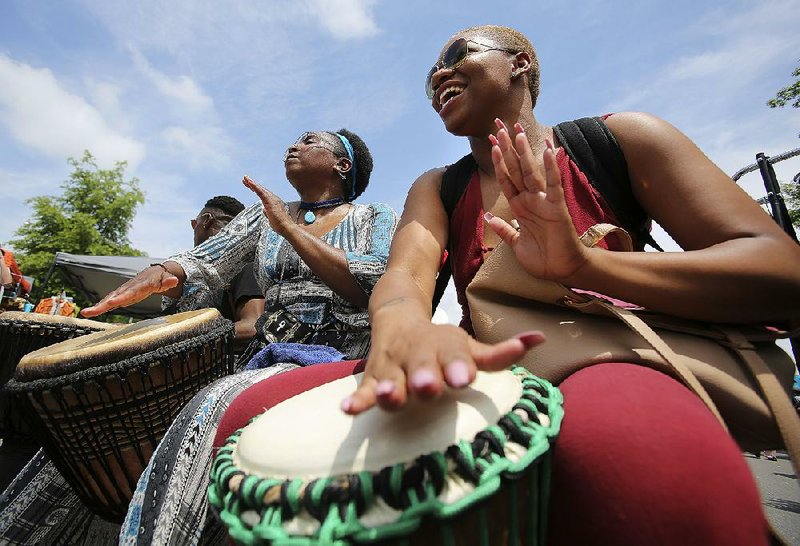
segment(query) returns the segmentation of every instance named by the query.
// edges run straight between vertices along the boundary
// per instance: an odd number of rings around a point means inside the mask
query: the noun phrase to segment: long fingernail
[[[383,380],[378,383],[376,387],[376,395],[381,396],[385,396],[391,394],[395,389],[395,385],[393,381],[387,380]]]
[[[496,126],[500,129],[506,129],[506,127],[504,123],[501,119],[497,118],[494,119]]]
[[[341,401],[340,406],[341,410],[344,412],[349,412],[351,409],[353,405],[353,400],[351,396],[348,396]]]
[[[469,369],[466,363],[460,360],[454,360],[447,365],[445,369],[445,376],[449,385],[455,388],[459,388],[466,387],[469,383],[470,378],[469,375]]]
[[[554,150],[554,146],[551,140],[549,138],[545,140],[547,148],[548,149],[552,151]]]
[[[497,139],[494,135],[490,134],[488,137],[488,138],[493,146],[498,146],[499,144],[499,143]]]
[[[484,218],[486,222],[490,222],[494,217],[494,215],[490,212],[488,211],[484,213]]]
[[[418,390],[427,389],[436,383],[437,377],[430,369],[420,369],[411,376],[409,381],[413,389]]]
[[[528,332],[523,332],[513,337],[520,340],[526,348],[531,348],[541,343],[546,339],[543,333],[539,331],[532,331]]]
[[[522,125],[518,122],[517,122],[514,127],[518,133],[523,134],[525,133],[525,131]]]

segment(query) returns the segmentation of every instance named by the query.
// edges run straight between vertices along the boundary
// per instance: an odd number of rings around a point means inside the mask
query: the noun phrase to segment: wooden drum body
[[[374,409],[352,418],[339,410],[339,401],[355,389],[362,375],[340,379],[295,396],[267,410],[229,438],[212,465],[209,499],[234,541],[240,544],[344,545],[357,544],[534,545],[544,536],[549,485],[549,449],[558,432],[563,414],[561,393],[556,388],[519,367],[511,371],[480,373],[468,389],[447,389],[437,400],[424,402],[413,399],[397,413]]]
[[[101,332],[63,342],[26,355],[19,363],[14,379],[8,383],[7,390],[29,406],[35,416],[47,453],[87,506],[109,521],[122,521],[138,480],[157,445],[180,410],[199,390],[214,380],[232,372],[233,360],[232,345],[234,326],[214,309],[204,309],[134,323],[109,332]]]
[[[0,385],[5,385],[13,376],[17,365],[22,357],[29,353],[65,340],[86,335],[91,333],[116,329],[118,325],[91,320],[16,311],[8,311],[0,314]],[[0,435],[3,439],[28,442],[34,441],[33,435],[24,413],[19,411],[5,392],[0,391]]]

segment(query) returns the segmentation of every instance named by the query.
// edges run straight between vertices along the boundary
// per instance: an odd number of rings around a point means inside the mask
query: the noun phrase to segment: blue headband
[[[341,141],[343,144],[347,153],[348,157],[351,162],[352,182],[349,196],[348,201],[352,201],[354,199],[356,180],[356,163],[354,158],[354,154],[352,146],[348,139],[344,136],[338,133],[334,133]]]

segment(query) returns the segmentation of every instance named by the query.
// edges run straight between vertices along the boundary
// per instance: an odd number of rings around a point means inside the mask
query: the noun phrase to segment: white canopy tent
[[[161,262],[163,259],[144,256],[94,256],[80,255],[58,252],[55,256],[51,272],[57,269],[72,288],[94,303],[153,263]],[[153,295],[138,303],[128,307],[115,310],[113,313],[138,318],[147,318],[159,315],[161,307],[161,296]]]

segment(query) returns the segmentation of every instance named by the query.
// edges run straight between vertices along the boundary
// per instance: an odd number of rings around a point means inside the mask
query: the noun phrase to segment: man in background
[[[224,291],[211,291],[206,287],[186,283],[180,300],[164,297],[162,306],[165,314],[169,314],[208,307],[216,307],[223,316],[234,322],[235,330],[234,348],[238,352],[244,349],[255,333],[255,321],[262,315],[264,308],[263,293],[257,283],[250,263],[232,280],[230,286]],[[241,202],[231,196],[217,196],[208,200],[195,219],[190,220],[194,234],[194,245],[198,246],[217,233],[245,208]]]

